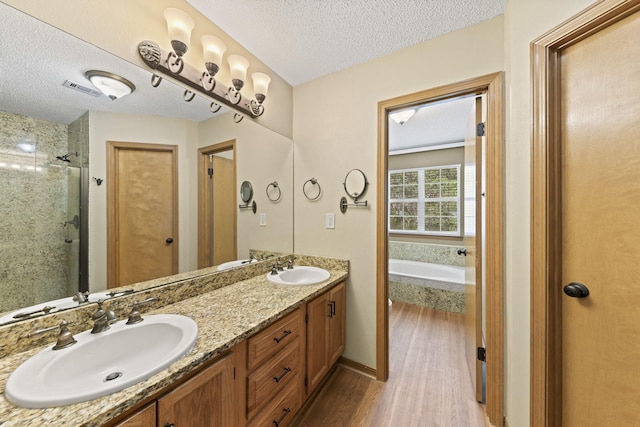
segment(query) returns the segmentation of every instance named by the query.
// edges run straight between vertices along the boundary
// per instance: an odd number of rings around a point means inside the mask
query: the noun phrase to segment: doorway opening
[[[466,278],[463,283],[487,283],[486,296],[486,316],[482,316],[482,309],[472,315],[480,333],[477,347],[482,347],[482,318],[486,318],[487,415],[493,424],[502,426],[504,397],[503,388],[503,282],[504,278],[503,245],[504,228],[503,223],[503,160],[502,73],[497,73],[385,101],[379,103],[378,116],[379,128],[377,240],[377,379],[386,381],[389,376],[389,254],[395,254],[397,243],[389,238],[415,227],[435,235],[457,254],[458,250],[469,255],[480,255],[485,246],[484,257],[478,256],[472,263],[478,273],[484,270],[478,266],[486,265],[484,279]],[[485,193],[486,223],[479,226],[486,228],[486,239],[476,239],[477,231],[481,229],[475,222],[467,225],[468,232],[472,230],[474,239],[467,240],[464,234],[464,200],[459,198],[463,192],[464,166],[452,167],[451,161],[420,170],[424,179],[416,185],[419,193],[425,194],[424,176],[439,177],[437,182],[430,181],[427,185],[440,188],[458,186],[457,205],[451,200],[424,200],[423,204],[405,209],[405,201],[392,206],[392,198],[400,191],[392,188],[402,178],[402,185],[414,185],[403,180],[415,178],[415,174],[405,177],[406,169],[392,170],[394,161],[389,155],[394,123],[389,120],[393,114],[413,109],[417,112],[421,105],[446,104],[453,100],[467,99],[475,103],[480,96],[486,96],[486,117],[484,121],[486,144],[486,169],[483,175],[486,187],[474,192],[478,195]],[[482,165],[482,157],[473,151],[463,159],[472,159]],[[472,368],[474,379],[477,371],[482,386],[482,366]],[[472,353],[474,362],[478,352],[475,344],[464,353]],[[471,129],[474,135],[480,127],[474,119]],[[413,212],[419,210],[423,218],[411,218]],[[467,166],[466,170],[479,172],[483,169]],[[482,147],[473,136],[475,147]],[[469,262],[473,257],[463,257]],[[407,245],[403,238],[400,245]],[[481,298],[481,292],[474,293]],[[475,206],[475,198],[470,206]],[[482,400],[482,394],[476,399]]]
[[[236,175],[235,140],[231,140],[198,149],[198,268],[203,268],[221,264],[225,262],[237,259],[236,233],[237,229],[236,212]]]
[[[456,394],[460,398],[484,402],[483,370],[485,361],[477,359],[478,348],[484,348],[484,269],[483,246],[485,206],[482,194],[486,193],[483,170],[484,148],[485,92],[432,102],[427,102],[390,112],[388,124],[388,192],[389,302],[393,324],[390,345],[391,372],[400,370],[409,344],[397,338],[404,335],[396,332],[398,320],[392,308],[394,301],[404,311],[417,313],[432,325],[427,329],[414,325],[420,339],[430,341],[424,350],[435,353],[429,357],[435,362],[424,369],[431,378],[444,368],[468,380],[459,382]],[[424,392],[434,392],[433,400],[440,396],[441,384],[434,385]],[[484,411],[469,405],[470,410]]]

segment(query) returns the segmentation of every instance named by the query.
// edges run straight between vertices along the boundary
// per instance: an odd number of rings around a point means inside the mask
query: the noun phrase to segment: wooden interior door
[[[561,283],[556,284],[568,295],[562,295],[562,425],[566,427],[589,426],[638,426],[640,410],[640,289],[638,285],[638,261],[640,257],[640,228],[638,217],[640,210],[640,85],[640,11],[562,50],[560,58],[561,152],[561,234],[553,237],[561,244]],[[579,292],[579,283],[588,289],[588,296],[571,298],[568,294]]]
[[[177,146],[168,145],[108,142],[108,196],[107,200],[108,220],[108,288],[117,287],[178,273],[178,200],[177,177]]]
[[[199,206],[198,233],[198,267],[202,268],[217,265],[237,259],[237,216],[236,193],[235,141],[229,141],[199,149],[199,193],[198,202]]]
[[[473,213],[465,210],[464,238],[463,243],[465,247],[465,354],[476,399],[479,402],[483,402],[482,362],[478,357],[478,348],[484,348],[482,330],[482,309],[483,305],[482,284],[482,214],[481,195],[483,173],[482,168],[482,152],[483,134],[478,134],[478,124],[482,124],[482,97],[476,97],[473,110],[470,115],[465,140],[464,200],[465,208],[469,210],[473,209]]]
[[[213,177],[212,181],[213,205],[213,216],[212,220],[213,236],[213,265],[217,265],[237,259],[236,240],[236,229],[235,225],[237,208],[235,205],[235,160],[215,154],[212,156],[213,162]]]

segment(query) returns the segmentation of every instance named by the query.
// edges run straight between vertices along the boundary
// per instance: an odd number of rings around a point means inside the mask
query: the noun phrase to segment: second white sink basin
[[[237,260],[226,262],[222,264],[220,264],[217,268],[218,271],[225,270],[236,267],[241,266],[248,265],[251,263],[257,262],[257,260],[255,259],[245,259],[243,260]]]
[[[319,283],[325,281],[330,277],[330,273],[328,271],[321,268],[309,266],[294,266],[294,269],[286,269],[275,275],[268,273],[266,278],[270,281],[274,283],[286,285],[310,285]]]
[[[33,356],[21,365],[10,375],[5,388],[5,397],[15,405],[27,408],[43,408],[67,405],[90,400],[116,392],[146,379],[167,367],[190,351],[197,338],[198,328],[196,323],[186,316],[174,315],[147,315],[142,323],[127,325],[124,320],[115,324],[107,331],[97,334],[86,331],[75,336],[77,343],[67,349],[54,350],[50,347]]]

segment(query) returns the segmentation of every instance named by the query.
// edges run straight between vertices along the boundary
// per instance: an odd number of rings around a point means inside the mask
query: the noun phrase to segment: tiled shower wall
[[[68,186],[70,167],[79,159],[70,157],[73,163],[62,162],[55,157],[69,153],[68,126],[18,115],[0,112],[0,189],[2,193],[0,207],[0,232],[3,238],[0,242],[0,312],[6,311],[69,295],[67,287],[67,269],[69,244],[65,243],[66,233],[64,225],[69,207]],[[17,147],[22,141],[35,145],[35,152],[28,153]]]
[[[447,245],[423,243],[404,242],[389,240],[389,258],[392,259],[414,261],[445,265],[461,266],[465,266],[465,257],[457,254],[457,250],[465,247],[461,245]]]

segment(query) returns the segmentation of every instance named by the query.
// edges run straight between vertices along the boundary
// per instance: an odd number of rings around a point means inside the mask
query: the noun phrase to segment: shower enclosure
[[[88,289],[87,267],[88,227],[88,115],[84,115],[69,125],[50,122],[14,114],[0,112],[0,126],[2,133],[0,140],[0,188],[2,192],[0,207],[0,231],[3,236],[0,246],[0,313],[7,311],[69,296]]]

